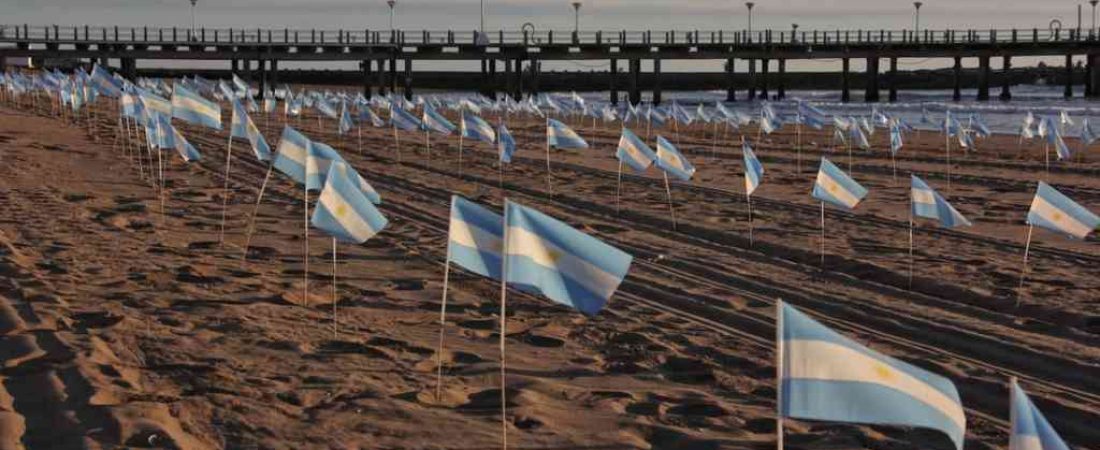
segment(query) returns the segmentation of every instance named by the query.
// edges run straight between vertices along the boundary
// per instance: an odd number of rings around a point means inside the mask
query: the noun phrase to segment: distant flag
[[[193,124],[204,126],[218,130],[222,129],[220,107],[215,103],[200,96],[179,83],[175,83],[171,103],[171,116]]]
[[[239,93],[245,94],[239,96],[242,97],[249,94],[250,90],[249,85],[235,74],[232,74],[232,81],[234,86]]]
[[[429,105],[425,105],[423,109],[423,117],[421,121],[421,128],[426,131],[430,131],[444,135],[450,135],[456,129],[455,125],[448,120]]]
[[[847,209],[855,208],[866,195],[868,191],[826,158],[822,158],[822,161],[812,194],[813,198]]]
[[[370,107],[364,106],[359,110],[359,122],[366,122],[370,123],[372,127],[378,128],[385,127],[386,125],[385,121],[378,116]]]
[[[867,137],[864,133],[863,129],[859,126],[854,125],[849,128],[849,132],[851,136],[852,144],[857,146],[863,149],[869,149],[870,147]]]
[[[231,120],[231,136],[248,139],[257,158],[261,161],[270,161],[271,157],[270,148],[262,134],[245,110],[243,106],[235,99],[230,100],[233,110]]]
[[[966,418],[956,387],[946,378],[882,354],[828,328],[780,300],[777,306],[778,323],[779,417],[854,423],[911,426],[941,431],[961,450],[966,430]]]
[[[448,251],[450,261],[476,274],[497,280],[501,279],[503,236],[503,218],[485,208],[458,195],[452,196],[449,230]]]
[[[491,144],[496,141],[496,134],[493,127],[483,119],[475,114],[463,111],[461,114],[461,133],[464,138],[471,139]]]
[[[696,170],[674,145],[662,136],[658,136],[658,142],[656,154],[657,158],[655,161],[656,165],[667,173],[683,181],[687,181],[691,179]]]
[[[903,145],[903,139],[900,126],[898,122],[895,121],[890,124],[890,147],[892,155],[896,155]]]
[[[582,138],[572,129],[560,121],[553,119],[547,119],[547,137],[548,145],[553,148],[563,148],[567,149],[571,148],[586,149],[589,147],[586,141]]]
[[[512,157],[516,150],[516,144],[514,139],[505,125],[501,124],[498,128],[497,133],[497,148],[499,155],[500,161],[504,163],[511,163]]]
[[[341,135],[348,133],[355,126],[348,111],[346,102],[342,102],[340,114],[340,118],[338,126],[338,133]]]
[[[1060,121],[1061,125],[1073,125],[1074,122],[1069,115],[1067,110],[1063,109],[1060,112]]]
[[[1053,427],[1018,384],[1014,377],[1010,384],[1010,402],[1011,432],[1008,450],[1070,450],[1069,446],[1064,442]]]
[[[1083,146],[1087,147],[1092,144],[1098,139],[1098,135],[1092,130],[1089,122],[1087,118],[1082,119],[1082,124],[1080,133],[1079,138],[1081,141]]]
[[[1044,182],[1039,182],[1038,188],[1027,217],[1027,223],[1032,226],[1036,226],[1077,238],[1083,239],[1100,225],[1100,217],[1074,201]]]
[[[299,132],[288,126],[285,126],[279,143],[277,147],[277,151],[274,162],[274,167],[298,183],[305,184],[306,180],[306,165],[310,144],[310,140]]]
[[[416,130],[421,127],[421,122],[415,117],[402,108],[394,106],[391,110],[390,122],[395,128],[407,131]]]
[[[752,195],[761,183],[764,172],[764,168],[754,153],[748,142],[742,144],[743,157],[745,166],[745,175],[746,195]]]
[[[318,99],[315,103],[315,108],[323,115],[331,119],[338,119],[339,117],[338,113],[328,99]]]
[[[684,108],[674,101],[671,108],[671,115],[675,122],[685,125],[689,125],[693,122],[693,118],[691,114],[687,112]]]
[[[558,303],[573,307],[590,316],[596,315],[605,305],[629,271],[632,256],[543,213],[510,201],[506,201],[504,218],[506,230],[504,234],[505,282],[521,289],[537,292]]]
[[[643,172],[653,163],[657,156],[647,145],[632,132],[624,126],[616,153],[617,158],[637,172]]]
[[[200,160],[201,156],[199,153],[174,126],[169,125],[173,136],[173,143],[175,148],[186,163],[195,162]]]
[[[1048,129],[1046,137],[1049,144],[1054,146],[1058,157],[1062,161],[1071,157],[1071,153],[1062,136],[1060,131],[1056,128],[1053,128],[1049,130]]]
[[[760,118],[760,130],[765,134],[770,134],[774,132],[777,128],[774,119],[767,116],[762,115]]]
[[[312,225],[342,242],[361,244],[383,230],[388,223],[386,219],[348,176],[346,170],[330,170],[311,219]],[[346,163],[336,162],[338,166]]]
[[[912,202],[911,211],[913,216],[936,220],[945,228],[953,228],[959,226],[971,226],[972,224],[937,192],[916,175],[911,175],[911,196]]]

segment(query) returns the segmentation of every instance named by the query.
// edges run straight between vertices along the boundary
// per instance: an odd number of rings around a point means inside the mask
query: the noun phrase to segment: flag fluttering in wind
[[[348,110],[346,102],[342,102],[340,114],[340,118],[338,126],[338,132],[341,136],[347,133],[354,127],[354,123]]]
[[[547,141],[549,146],[553,148],[576,149],[585,149],[589,148],[588,143],[569,127],[560,121],[553,119],[547,119]]]
[[[1079,136],[1083,146],[1087,147],[1093,144],[1100,137],[1093,131],[1087,118],[1083,118],[1082,123],[1081,130]]]
[[[271,156],[270,148],[262,134],[258,128],[240,103],[233,98],[231,101],[233,110],[231,120],[231,137],[248,139],[255,154],[258,160],[266,162],[270,160]]]
[[[744,142],[742,146],[745,169],[745,179],[746,195],[751,196],[760,185],[764,172],[764,168],[754,153],[748,142]]]
[[[187,163],[199,161],[202,157],[199,153],[174,126],[169,125],[172,133],[174,146],[177,151],[184,160]]]
[[[171,116],[192,124],[199,125],[218,130],[222,128],[220,107],[215,103],[204,98],[185,87],[179,83],[175,83],[171,103]]]
[[[337,162],[345,162],[336,150],[330,146],[321,142],[311,141],[307,152],[306,167],[306,190],[313,191],[322,190],[327,179],[332,165]]]
[[[286,126],[283,131],[277,150],[274,162],[274,168],[283,173],[299,184],[305,184],[306,180],[306,163],[311,141],[299,132],[288,126]]]
[[[892,121],[890,125],[890,148],[893,155],[897,154],[903,146],[903,140],[900,123],[896,121]]]
[[[826,158],[822,158],[820,169],[812,193],[813,198],[847,209],[855,208],[866,195],[868,191],[847,174]]]
[[[911,186],[912,212],[913,216],[936,220],[945,228],[953,228],[959,226],[972,226],[971,222],[963,216],[937,192],[916,175],[911,175]]]
[[[1009,446],[1009,450],[1070,450],[1053,427],[1030,399],[1014,378],[1010,382],[1011,399],[1010,403],[1011,431]]]
[[[503,238],[503,217],[458,195],[453,195],[452,199],[448,243],[448,251],[451,261],[474,273],[497,280],[501,280]]]
[[[1100,217],[1090,211],[1044,182],[1039,182],[1038,188],[1027,217],[1027,223],[1032,226],[1036,226],[1083,240],[1100,225]]]
[[[464,138],[471,139],[491,144],[496,142],[496,134],[494,128],[490,124],[476,114],[463,112],[461,114],[461,133]]]
[[[343,161],[335,161],[332,166],[339,169],[328,170],[328,175],[311,219],[312,225],[342,242],[361,244],[385,228],[388,222],[361,190],[357,182],[348,176],[350,170]]]
[[[450,135],[456,129],[455,125],[448,120],[429,105],[425,105],[423,111],[423,117],[421,121],[421,128],[426,131],[430,131],[443,135]]]
[[[632,132],[624,126],[616,153],[617,158],[637,172],[643,172],[653,163],[657,156],[647,145]]]
[[[956,388],[950,380],[875,351],[822,325],[781,300],[777,305],[779,372],[779,417],[854,423],[911,426],[932,429],[945,433],[958,449],[962,449],[966,426],[966,417]]]
[[[687,181],[692,178],[696,170],[674,145],[662,136],[658,136],[658,141],[655,164],[666,173],[671,175],[682,181]]]
[[[497,142],[496,144],[500,161],[506,163],[511,163],[512,157],[516,150],[516,142],[507,128],[503,123],[498,127],[497,134]]]
[[[505,276],[507,284],[538,293],[558,303],[572,307],[590,316],[599,313],[625,277],[632,261],[632,256],[543,213],[507,200],[504,217],[506,229],[504,234]]]
[[[391,110],[390,122],[395,128],[406,131],[416,130],[420,128],[421,124],[420,120],[405,110],[401,108],[394,106]]]

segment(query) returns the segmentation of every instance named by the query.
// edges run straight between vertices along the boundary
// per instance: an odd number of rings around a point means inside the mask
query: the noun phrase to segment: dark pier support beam
[[[487,96],[492,100],[497,100],[498,83],[498,79],[496,74],[497,70],[497,59],[488,59],[489,69],[489,78],[490,82],[488,86],[489,91]]]
[[[1084,96],[1087,98],[1093,98],[1093,87],[1091,74],[1093,69],[1093,60],[1092,55],[1085,55],[1085,73],[1083,78],[1084,84]]]
[[[877,102],[880,100],[879,83],[879,64],[880,60],[877,56],[875,57],[866,58],[866,71],[865,102]]]
[[[392,54],[390,58],[389,65],[389,74],[390,92],[397,94],[397,54]]]
[[[897,74],[896,76],[898,62],[896,57],[891,57],[889,60],[889,69],[887,82],[889,83],[888,101],[892,103],[898,101]]]
[[[404,96],[406,99],[411,101],[413,98],[413,78],[412,74],[413,60],[409,58],[405,59],[404,66]]]
[[[977,100],[982,101],[989,100],[990,70],[990,56],[980,56],[979,59],[978,85]]]
[[[0,56],[0,73],[2,73],[6,71],[7,70],[7,66],[6,57],[2,56]]]
[[[768,90],[769,74],[769,64],[770,60],[766,59],[761,59],[761,87],[760,98],[764,100],[768,100],[769,98]]]
[[[514,72],[515,82],[514,89],[512,93],[514,100],[521,100],[523,96],[523,71],[522,69],[523,59],[515,59],[514,64]]]
[[[387,83],[386,80],[386,59],[376,59],[377,70],[377,74],[378,96],[385,96]]]
[[[1065,57],[1065,84],[1064,97],[1068,99],[1068,98],[1072,98],[1073,90],[1072,86],[1073,82],[1073,77],[1072,54],[1067,54]]]
[[[1004,54],[1003,58],[1001,82],[1001,92],[999,98],[1003,101],[1007,101],[1011,99],[1010,84],[1011,86],[1011,57]]]
[[[541,86],[540,85],[541,63],[538,59],[532,59],[530,62],[531,71],[532,75],[531,84],[531,95],[538,95],[540,91]]]
[[[757,80],[756,79],[756,59],[749,59],[748,75],[749,77],[747,99],[752,102],[756,97]]]
[[[961,100],[961,82],[962,70],[961,57],[959,56],[954,57],[953,76],[953,101],[957,102]]]
[[[785,84],[785,79],[786,63],[785,59],[779,59],[778,62],[777,90],[777,99],[781,100],[785,99],[785,93],[786,89]]]
[[[846,103],[850,101],[850,93],[849,74],[850,62],[849,58],[842,58],[842,74],[841,101]]]
[[[231,59],[231,72],[234,76],[239,74],[239,60],[235,59]]]
[[[636,106],[641,103],[640,86],[640,60],[636,59],[631,59],[629,62],[629,87],[629,100],[631,104]]]
[[[273,90],[278,88],[278,60],[272,59],[270,62],[270,84]]]
[[[654,105],[658,105],[662,102],[661,69],[661,59],[653,59],[653,91],[652,102]]]
[[[246,59],[242,60],[243,66],[243,78],[246,83],[251,84],[252,80],[252,69],[251,71],[252,61],[250,60]]]
[[[512,74],[512,59],[507,59],[507,57],[504,61],[504,73],[503,92],[506,97],[511,97],[513,90],[513,84],[514,80]]]
[[[261,97],[263,97],[267,91],[268,87],[267,61],[262,59],[257,61],[258,62],[259,76],[259,92]]]
[[[609,100],[612,105],[618,105],[618,93],[616,83],[618,75],[618,61],[615,59],[610,59],[609,64],[610,62],[609,93]]]
[[[120,60],[121,70],[123,76],[131,81],[136,81],[136,63],[135,59],[131,58],[124,58]]]
[[[732,102],[736,101],[735,84],[735,60],[731,58],[726,61],[727,89],[727,95],[726,102]]]
[[[1091,92],[1092,98],[1100,97],[1100,55],[1092,54],[1087,56],[1090,63],[1086,76],[1092,89]]]
[[[487,86],[488,82],[487,78],[487,61],[483,56],[480,62],[479,84],[478,93],[481,95],[485,96],[488,90]]]
[[[361,68],[363,79],[363,95],[368,100],[372,98],[372,83],[371,79],[372,73],[372,62],[369,60],[361,61]]]

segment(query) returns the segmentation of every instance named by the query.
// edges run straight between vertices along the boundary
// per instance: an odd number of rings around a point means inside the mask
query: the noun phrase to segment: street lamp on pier
[[[915,8],[915,13],[914,32],[916,36],[919,36],[920,26],[920,9],[924,2],[919,1],[915,1],[913,4]],[[919,40],[919,37],[916,38]]]
[[[574,33],[579,33],[579,10],[583,4],[579,1],[575,1],[571,3],[571,4],[575,11],[575,22]]]
[[[752,10],[755,5],[755,2],[746,2],[745,4],[748,10],[748,23],[747,30],[749,35],[749,39],[751,42],[752,28]]]
[[[392,33],[394,29],[394,19],[396,0],[387,0],[386,4],[387,3],[390,9],[389,27]]]
[[[1091,15],[1091,22],[1090,35],[1094,35],[1096,31],[1096,9],[1097,5],[1100,0],[1088,0],[1092,8]]]
[[[190,27],[192,39],[194,38],[195,32],[195,11],[197,0],[190,0],[191,8],[191,25]]]

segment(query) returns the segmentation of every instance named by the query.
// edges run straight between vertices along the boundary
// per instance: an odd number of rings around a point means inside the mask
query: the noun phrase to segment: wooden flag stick
[[[802,135],[801,130],[801,120],[796,125],[796,173],[801,173],[801,146],[802,148],[801,139]]]
[[[334,236],[332,239],[333,249],[333,276],[332,280],[333,282],[332,286],[333,292],[332,310],[333,316],[333,335],[334,339],[338,337],[338,324],[337,307],[338,299],[337,276],[337,241]]]
[[[820,217],[821,227],[821,231],[820,250],[821,254],[820,259],[820,263],[819,267],[823,270],[824,269],[825,253],[825,238],[826,240],[825,231],[825,205],[822,200],[820,209],[821,213]]]
[[[671,190],[667,172],[668,171],[664,172],[664,179],[670,212],[671,217],[673,224],[673,229],[676,230],[677,228],[677,224],[675,212],[673,202],[671,195]]]
[[[500,322],[500,334],[499,338],[500,354],[501,409],[502,441],[502,449],[507,450],[508,444],[508,431],[506,409],[506,355],[505,351],[506,335],[506,311],[508,260],[507,254],[508,250],[509,229],[508,222],[508,212],[507,199],[505,202],[503,240],[504,241],[502,255],[502,268]]]
[[[549,135],[547,135],[546,140],[546,157],[547,179],[547,190],[549,195],[553,196],[552,183],[552,178],[550,156],[550,142]],[[546,127],[549,128],[549,117],[546,122]]]
[[[776,399],[777,402],[776,413],[777,450],[784,450],[783,382],[784,365],[783,362],[784,357],[783,314],[783,300],[777,300],[776,305],[776,319],[777,323],[776,332],[776,378],[777,382]]]
[[[458,161],[459,171],[458,175],[460,182],[463,178],[463,165],[464,143],[464,137],[460,132],[459,137],[459,146],[458,150],[459,156]]]
[[[616,195],[616,215],[618,215],[620,211],[620,200],[621,190],[622,182],[621,184],[622,176],[622,167],[623,163],[620,158],[618,166],[617,184]]]
[[[450,246],[448,244],[447,255],[445,262],[444,280],[441,303],[440,327],[437,352],[437,379],[435,393],[435,397],[437,401],[441,400],[441,392],[442,370],[443,363],[442,361],[444,344],[445,328],[446,307],[449,284],[450,261],[451,255]]]
[[[951,174],[952,170],[951,163],[951,149],[950,134],[945,132],[946,158],[946,170],[948,190],[950,191],[952,186],[951,181]]]
[[[304,235],[303,274],[303,293],[302,306],[308,306],[308,290],[309,268],[309,201],[308,190],[303,185],[304,201]]]
[[[1019,285],[1019,289],[1023,288],[1028,269],[1028,262],[1030,246],[1032,239],[1034,225],[1029,225],[1025,248],[1024,256]],[[1022,300],[1018,291],[1017,296],[1016,307],[1018,308]]]
[[[909,261],[908,282],[908,286],[911,291],[912,288],[913,275],[914,267],[914,219],[912,211],[913,205],[912,195],[910,195],[909,222]]]
[[[748,211],[749,225],[749,229],[750,247],[754,246],[754,234],[753,211],[751,199],[751,195],[746,189],[746,198]]]
[[[227,144],[224,185],[223,194],[223,205],[221,213],[221,217],[219,241],[220,246],[224,246],[225,230],[225,224],[226,220],[229,191],[229,183],[231,166],[232,136],[232,132],[230,132]]]
[[[268,182],[271,176],[275,164],[270,164],[259,191],[254,209],[250,217],[248,225],[246,229],[246,239],[243,252],[242,260],[247,260],[249,247],[254,231],[255,221],[258,213],[258,209],[263,197]]]

